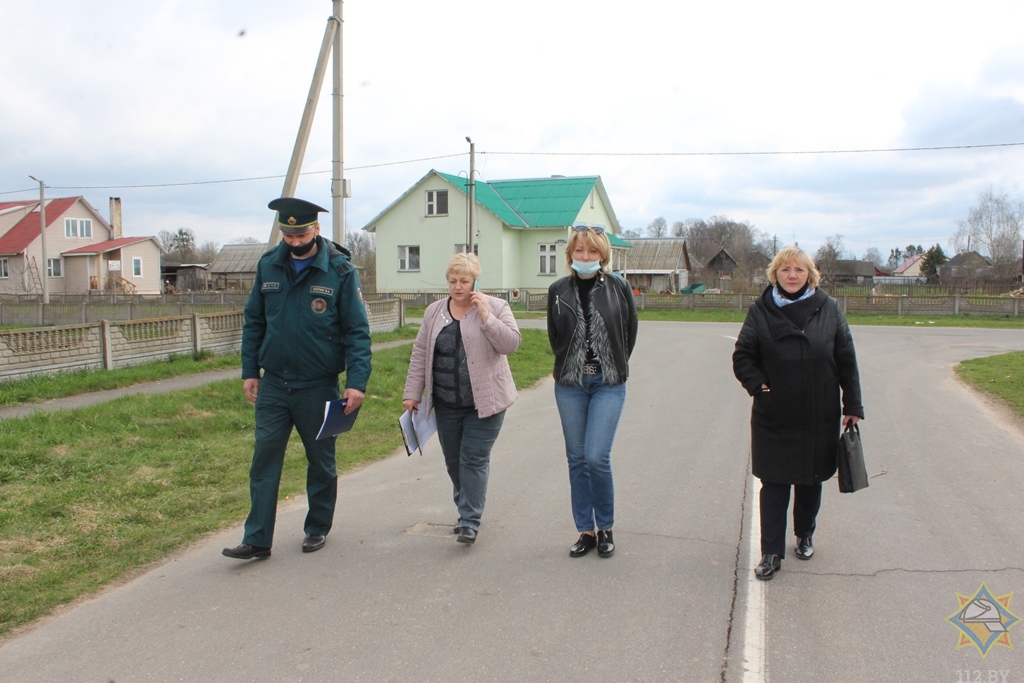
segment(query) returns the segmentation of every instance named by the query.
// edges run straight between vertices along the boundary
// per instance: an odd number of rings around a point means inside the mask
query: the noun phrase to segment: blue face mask
[[[601,267],[600,261],[582,262],[574,259],[571,266],[573,270],[582,275],[590,275],[599,271]]]

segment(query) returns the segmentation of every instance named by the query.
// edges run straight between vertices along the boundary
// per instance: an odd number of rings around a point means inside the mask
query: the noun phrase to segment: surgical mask
[[[314,246],[316,242],[316,238],[315,237],[305,244],[297,246],[288,245],[288,250],[292,255],[300,257],[308,253]]]
[[[573,259],[571,267],[573,270],[582,275],[590,275],[599,271],[601,267],[600,261],[596,261],[584,262]]]

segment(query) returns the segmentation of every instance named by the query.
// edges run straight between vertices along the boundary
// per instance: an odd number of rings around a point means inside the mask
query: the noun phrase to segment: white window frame
[[[9,258],[0,258],[0,279],[9,279]]]
[[[448,216],[448,190],[426,190],[426,197],[425,216]],[[444,212],[439,211],[439,205],[443,196]]]
[[[420,245],[402,245],[398,247],[398,272],[418,272],[420,269]],[[415,254],[416,266],[411,268],[411,262],[414,252]]]
[[[558,245],[554,243],[544,243],[538,245],[538,275],[556,275],[558,271]]]
[[[47,278],[63,278],[63,269],[62,258],[48,258],[46,266],[47,274]]]
[[[468,245],[465,243],[455,244],[455,253],[468,253]],[[473,247],[473,251],[474,255],[479,256],[479,243],[474,241]]]
[[[91,219],[65,218],[65,238],[74,239],[88,239],[92,237],[91,223]]]
[[[132,257],[132,268],[133,278],[143,278],[143,261],[142,257]]]

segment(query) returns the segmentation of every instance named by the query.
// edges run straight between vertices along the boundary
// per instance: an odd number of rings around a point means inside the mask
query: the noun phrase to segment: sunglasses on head
[[[586,224],[573,225],[573,229],[577,232],[582,232],[591,231],[595,234],[599,235],[604,234],[605,228],[597,225],[593,226]]]

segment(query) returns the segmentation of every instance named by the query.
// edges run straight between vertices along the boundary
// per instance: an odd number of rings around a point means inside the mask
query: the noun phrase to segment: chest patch
[[[274,291],[280,291],[280,282],[263,282],[261,288],[261,292]]]
[[[320,315],[324,313],[327,309],[328,305],[326,301],[322,298],[315,298],[311,303],[311,309],[314,314]]]
[[[321,286],[310,286],[310,294],[318,294],[330,297],[334,295],[334,289],[332,288]]]

